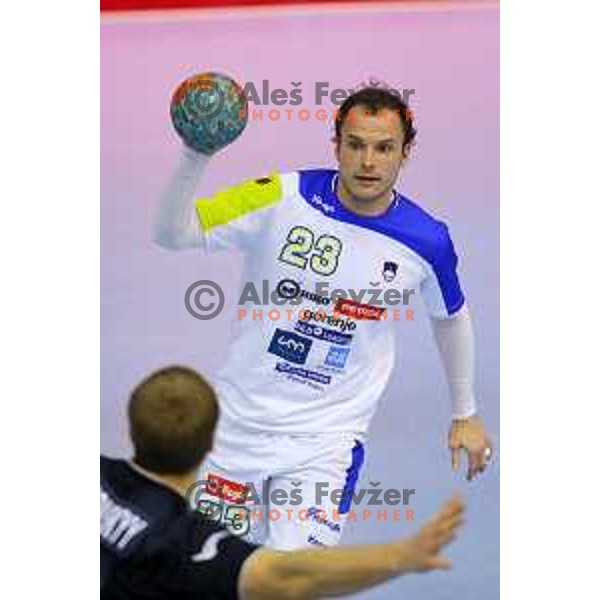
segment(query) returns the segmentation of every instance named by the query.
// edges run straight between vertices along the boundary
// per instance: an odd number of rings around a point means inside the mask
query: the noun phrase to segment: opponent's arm
[[[157,244],[166,249],[177,250],[186,248],[201,247],[203,243],[203,236],[195,203],[195,193],[201,179],[209,158],[184,146],[180,161],[172,175],[158,203],[155,216],[154,231],[154,239]]]
[[[239,587],[242,600],[307,600],[344,595],[359,591],[407,573],[452,568],[448,559],[440,555],[440,551],[454,538],[456,531],[463,521],[464,505],[460,499],[452,498],[438,514],[422,527],[418,534],[408,539],[385,544],[299,550],[291,552],[285,552],[263,549],[256,551],[242,568]]]

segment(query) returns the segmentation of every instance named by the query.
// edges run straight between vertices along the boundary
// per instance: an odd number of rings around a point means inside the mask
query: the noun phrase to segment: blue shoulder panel
[[[312,206],[326,216],[337,220],[375,231],[389,237],[411,249],[431,266],[437,278],[449,316],[458,311],[465,302],[456,271],[458,261],[447,226],[433,217],[411,200],[398,194],[385,213],[375,217],[360,216],[346,209],[335,193],[335,184],[338,171],[321,169],[300,171],[300,194]]]

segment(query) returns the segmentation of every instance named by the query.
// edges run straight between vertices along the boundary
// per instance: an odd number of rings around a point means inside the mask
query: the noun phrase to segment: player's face
[[[336,157],[339,163],[340,179],[340,194],[347,197],[351,196],[357,201],[367,204],[389,199],[405,156],[402,148],[404,137],[400,116],[392,111],[383,110],[372,116],[366,107],[358,106],[350,110],[342,127],[340,139],[336,141]]]

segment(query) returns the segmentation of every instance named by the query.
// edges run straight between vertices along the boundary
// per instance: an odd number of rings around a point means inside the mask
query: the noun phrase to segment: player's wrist
[[[198,151],[183,143],[182,146],[182,150],[183,154],[188,160],[196,162],[202,162],[206,161],[211,157]]]
[[[479,416],[475,410],[462,414],[453,414],[452,419],[452,423],[464,423],[473,420],[480,420]]]
[[[413,548],[414,544],[414,540],[411,538],[391,543],[392,548],[389,553],[389,561],[388,565],[390,570],[390,575],[400,575],[410,573],[418,570],[414,559],[415,553]]]

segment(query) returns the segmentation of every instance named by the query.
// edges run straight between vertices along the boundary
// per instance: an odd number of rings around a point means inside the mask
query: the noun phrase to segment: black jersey
[[[146,477],[124,461],[100,457],[101,478],[100,493],[101,513],[100,522],[101,556],[101,600],[184,600],[237,600],[237,582],[242,565],[256,547],[236,537],[189,509],[184,498],[170,489]]]

